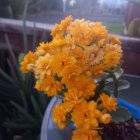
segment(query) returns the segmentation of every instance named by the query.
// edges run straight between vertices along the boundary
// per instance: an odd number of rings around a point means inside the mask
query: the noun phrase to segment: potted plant
[[[52,41],[48,43],[41,43],[35,52],[28,52],[24,59],[21,63],[21,68],[22,72],[26,73],[30,72],[34,73],[36,79],[36,83],[35,88],[38,90],[43,92],[49,96],[55,96],[59,98],[59,101],[56,105],[49,108],[49,112],[52,112],[52,116],[53,120],[57,125],[59,129],[63,129],[68,128],[69,130],[73,130],[72,135],[65,137],[65,139],[80,140],[102,140],[112,139],[112,135],[108,135],[110,130],[115,130],[117,135],[113,135],[114,138],[125,140],[117,131],[122,128],[125,123],[130,124],[128,122],[131,118],[131,114],[128,109],[122,106],[121,104],[123,101],[118,98],[120,88],[119,86],[122,81],[119,80],[120,77],[123,72],[121,68],[122,55],[121,43],[118,38],[114,36],[109,34],[105,27],[99,22],[92,22],[82,19],[81,20],[77,19],[75,20],[70,16],[64,19],[61,23],[56,25],[53,29],[51,33],[53,37]],[[136,136],[132,133],[132,137],[128,134],[126,138],[131,138]],[[133,127],[134,132],[138,131],[136,127]],[[61,139],[62,140],[63,138],[56,137],[57,140]],[[49,134],[55,135],[55,130],[54,132]],[[125,80],[123,83],[128,84]],[[140,138],[138,134],[136,138]],[[47,126],[52,125],[48,123]],[[112,86],[114,87],[112,90]],[[122,125],[121,127],[120,122]]]

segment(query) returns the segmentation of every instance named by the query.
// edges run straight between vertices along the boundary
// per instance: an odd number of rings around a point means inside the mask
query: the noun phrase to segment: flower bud
[[[63,130],[66,126],[67,123],[65,122],[60,122],[62,123],[58,123],[58,125],[59,129]]]
[[[37,79],[39,79],[39,75],[36,74],[35,77],[35,79],[39,80]]]
[[[85,75],[90,77],[91,75],[92,77],[92,73],[90,71],[86,71],[85,74]]]
[[[39,56],[43,56],[47,53],[42,49],[38,51],[37,55]]]
[[[32,64],[28,64],[27,67],[28,72],[29,71],[33,71],[32,70],[34,66],[34,64],[30,63]]]
[[[112,119],[111,115],[106,113],[107,114],[102,115],[102,118],[101,116],[100,121],[104,124],[109,124],[110,123]]]

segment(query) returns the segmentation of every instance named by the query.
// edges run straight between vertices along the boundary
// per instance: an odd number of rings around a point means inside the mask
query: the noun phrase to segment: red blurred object
[[[129,43],[123,43],[123,54],[124,52],[123,59],[123,63],[122,67],[123,67],[125,73],[129,74],[140,75],[140,43],[133,43],[127,42]]]

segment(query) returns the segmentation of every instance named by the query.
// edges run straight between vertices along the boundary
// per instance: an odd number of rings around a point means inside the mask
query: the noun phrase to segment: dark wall
[[[8,38],[14,52],[17,57],[22,51],[23,53],[24,47],[23,30],[25,30],[21,24],[22,22],[18,23],[20,22],[18,20],[14,20],[4,19],[0,18],[0,69],[1,67],[4,71],[9,72],[8,64],[7,63],[7,59],[10,59],[9,50],[8,52],[6,40],[5,34]],[[38,27],[34,28],[34,24],[32,22],[32,26],[30,25],[29,27],[27,24],[26,31],[27,31],[26,33],[28,49],[32,50],[36,47],[37,47],[40,42],[47,41],[51,40],[50,33],[50,29],[47,29],[41,28],[42,24]],[[14,21],[14,25],[12,24]],[[33,41],[36,40],[36,42]]]

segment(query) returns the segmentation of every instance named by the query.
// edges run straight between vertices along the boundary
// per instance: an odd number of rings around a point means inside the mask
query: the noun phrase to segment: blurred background
[[[110,33],[115,34],[122,42],[122,47],[124,52],[123,59],[122,67],[124,68],[124,73],[136,77],[140,76],[140,5],[140,0],[69,0],[0,0],[0,140],[39,140],[40,132],[41,125],[44,113],[48,104],[50,100],[46,95],[37,92],[34,88],[34,78],[32,74],[24,75],[20,72],[19,67],[19,63],[23,58],[25,53],[26,53],[30,50],[34,50],[37,45],[41,42],[51,41],[50,31],[56,23],[58,23],[64,18],[69,15],[71,15],[75,18],[82,18],[87,19],[91,21],[100,21],[106,26]],[[135,101],[131,101],[136,105],[140,105],[139,102],[140,96],[138,90],[132,90]],[[139,80],[132,79],[133,83],[131,84],[137,87],[135,88],[139,88],[140,82]],[[128,100],[132,99],[132,95],[130,95]],[[131,77],[127,78],[131,81]]]

